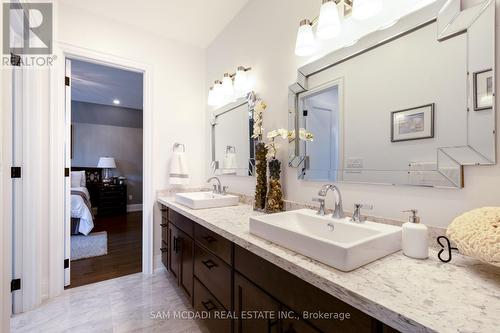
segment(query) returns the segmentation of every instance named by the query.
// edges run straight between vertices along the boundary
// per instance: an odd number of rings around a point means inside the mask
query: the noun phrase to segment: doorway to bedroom
[[[142,271],[142,245],[143,143],[143,74],[102,64],[74,59],[67,59],[66,68],[66,118],[69,147],[66,147],[66,160],[70,160],[71,170],[66,193],[69,200],[66,205],[71,217],[65,227],[66,288],[71,288],[135,273]]]

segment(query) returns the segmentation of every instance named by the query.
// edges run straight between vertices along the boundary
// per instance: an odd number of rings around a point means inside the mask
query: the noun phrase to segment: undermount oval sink
[[[189,193],[177,193],[175,196],[175,201],[178,203],[188,207],[192,209],[201,209],[222,207],[238,205],[239,197],[234,195],[225,195],[217,194],[210,192],[191,192]]]
[[[341,219],[335,219],[330,216],[318,216],[314,210],[303,209],[268,215],[250,217],[250,233],[333,267],[343,271],[350,271],[395,252],[401,250],[401,227],[371,222],[367,221],[360,223],[351,222],[349,218]]]

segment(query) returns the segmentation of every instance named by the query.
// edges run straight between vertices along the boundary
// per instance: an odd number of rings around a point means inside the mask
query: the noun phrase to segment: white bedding
[[[85,235],[88,235],[94,226],[92,214],[85,203],[81,196],[71,194],[71,218],[80,218],[79,228],[79,232]],[[74,187],[70,189],[72,190],[82,191],[90,202],[90,195],[87,188],[83,187]]]

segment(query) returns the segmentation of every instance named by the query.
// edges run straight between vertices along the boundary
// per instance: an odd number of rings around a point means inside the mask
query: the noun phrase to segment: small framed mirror
[[[216,175],[239,176],[254,176],[255,166],[255,139],[252,138],[253,128],[253,120],[255,97],[254,93],[249,93],[246,97],[240,98],[233,102],[215,110],[211,118],[211,167],[212,173]]]

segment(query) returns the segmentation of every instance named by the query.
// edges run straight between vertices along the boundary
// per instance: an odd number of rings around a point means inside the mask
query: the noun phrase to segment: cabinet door
[[[288,319],[282,319],[281,323],[282,325],[282,332],[285,333],[318,333],[320,332],[311,326],[306,322],[302,320],[291,319],[287,318]]]
[[[180,245],[180,251],[181,255],[180,260],[180,270],[179,283],[180,285],[192,300],[193,288],[193,278],[194,276],[193,271],[194,249],[194,243],[192,239],[183,232],[179,230],[178,232],[179,236],[178,245]]]
[[[240,333],[268,332],[275,333],[279,333],[279,322],[278,318],[280,305],[269,296],[243,277],[236,273],[234,287],[234,297],[235,313],[238,318],[235,322],[235,332]]]
[[[179,231],[174,225],[170,223],[168,227],[169,240],[168,245],[168,259],[169,257],[168,264],[170,273],[176,278],[178,279],[179,273],[180,256],[181,252],[180,253],[179,236]]]

